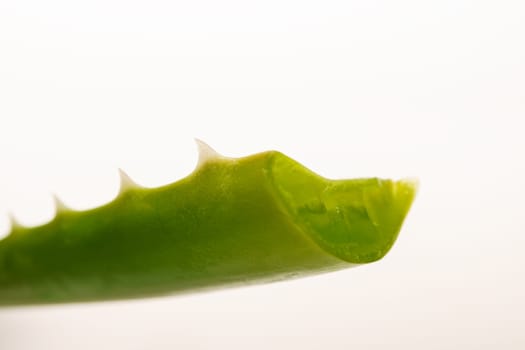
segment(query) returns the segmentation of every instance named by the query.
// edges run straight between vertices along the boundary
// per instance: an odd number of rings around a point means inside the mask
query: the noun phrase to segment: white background
[[[85,2],[0,0],[0,231],[3,236],[10,230],[6,212],[11,211],[25,225],[43,224],[54,216],[51,194],[56,193],[69,205],[78,209],[95,207],[114,198],[118,187],[117,167],[123,167],[139,184],[154,186],[169,183],[190,173],[197,159],[192,137],[202,138],[226,156],[239,156],[270,149],[278,149],[325,176],[336,178],[371,176],[391,177],[418,176],[421,189],[394,248],[382,261],[354,269],[294,281],[188,296],[124,302],[0,310],[0,349],[295,349],[525,349],[525,227],[524,223],[525,195],[525,6],[522,1],[377,1],[232,1],[144,1],[94,0]]]

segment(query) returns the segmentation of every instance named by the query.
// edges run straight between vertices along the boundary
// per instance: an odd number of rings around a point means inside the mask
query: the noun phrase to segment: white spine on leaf
[[[198,149],[198,162],[196,168],[197,169],[201,167],[204,164],[212,160],[222,159],[227,158],[217,153],[214,149],[204,142],[196,138],[195,137],[195,141],[197,145]]]
[[[134,182],[126,172],[120,168],[117,170],[119,171],[120,183],[120,189],[119,193],[122,194],[131,189],[134,189],[142,187],[140,186]]]

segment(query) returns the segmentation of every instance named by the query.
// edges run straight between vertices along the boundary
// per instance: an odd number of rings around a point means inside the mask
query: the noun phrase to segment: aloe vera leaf
[[[103,206],[87,211],[72,211],[58,201],[56,217],[45,225],[29,228],[15,224],[7,237],[0,241],[0,305],[15,305],[134,298],[177,293],[235,285],[265,282],[331,271],[378,260],[386,254],[393,244],[415,196],[416,182],[408,180],[397,181],[378,179],[331,180],[321,177],[280,152],[270,151],[241,158],[224,158],[200,142],[200,161],[194,172],[175,183],[156,188],[145,188],[135,185],[123,172],[121,191],[115,200]]]

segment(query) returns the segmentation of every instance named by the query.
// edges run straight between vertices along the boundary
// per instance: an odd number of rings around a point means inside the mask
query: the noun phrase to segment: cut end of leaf
[[[353,263],[367,263],[381,259],[390,249],[395,241],[416,194],[418,183],[416,179],[405,179],[397,181],[376,178],[345,180],[329,180],[316,174],[284,155],[279,154],[274,158],[271,172],[274,184],[287,209],[300,227],[323,249],[345,261]]]

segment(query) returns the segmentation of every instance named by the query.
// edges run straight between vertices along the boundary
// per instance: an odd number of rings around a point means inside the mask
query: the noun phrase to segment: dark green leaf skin
[[[82,212],[63,210],[48,224],[30,228],[15,227],[7,237],[0,241],[0,305],[20,305],[136,298],[271,281],[335,270],[377,260],[386,254],[394,242],[414,197],[416,189],[413,182],[372,179],[344,180],[330,180],[320,177],[279,152],[270,151],[238,159],[218,157],[208,159],[187,177],[175,183],[158,188],[131,187],[125,190],[113,201],[99,208]]]

